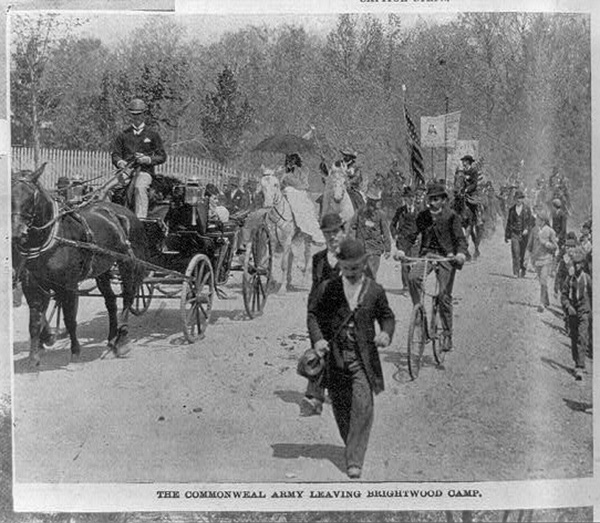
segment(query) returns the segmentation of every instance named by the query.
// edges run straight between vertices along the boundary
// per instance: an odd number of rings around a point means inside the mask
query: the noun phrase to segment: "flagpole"
[[[447,117],[449,110],[449,98],[447,95],[445,98],[445,113],[446,115],[444,119],[444,149],[445,153],[444,158],[445,162],[444,175],[444,179],[445,185],[447,182],[447,162],[448,150],[447,143],[448,145],[447,134]]]

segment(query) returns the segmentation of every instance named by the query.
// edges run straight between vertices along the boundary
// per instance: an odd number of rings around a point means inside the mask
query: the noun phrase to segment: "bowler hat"
[[[57,188],[61,188],[68,187],[70,184],[70,179],[67,177],[59,177],[56,184]]]
[[[130,101],[128,108],[128,111],[132,114],[139,114],[143,113],[146,109],[146,105],[144,101],[138,98],[135,98]]]
[[[473,156],[469,155],[466,155],[461,158],[461,161],[467,161],[471,163],[474,163],[475,160],[474,160]]]
[[[518,199],[525,198],[525,197],[524,193],[520,190],[516,190],[514,195],[515,199]]]
[[[302,376],[308,378],[313,378],[323,371],[325,364],[324,358],[319,355],[314,348],[309,348],[303,353],[298,362],[297,367],[297,373]]]
[[[342,149],[344,150],[340,150],[341,154],[346,157],[355,158],[357,158],[357,152],[354,151],[349,149]]]
[[[208,183],[205,188],[205,193],[204,191],[205,196],[215,196],[220,194],[220,192],[218,188],[214,184],[210,183]]]
[[[351,238],[346,238],[340,243],[338,252],[337,253],[337,257],[340,262],[356,263],[365,260],[367,256],[363,244],[358,240]]]
[[[448,194],[444,185],[438,183],[434,183],[427,188],[427,197],[431,197],[440,196],[448,197]]]
[[[373,186],[368,189],[366,196],[366,198],[372,200],[376,201],[381,200],[382,196],[382,190],[374,186]]]
[[[323,216],[321,220],[320,227],[323,232],[333,232],[338,230],[342,228],[343,224],[342,218],[339,214],[335,213],[330,213]]]

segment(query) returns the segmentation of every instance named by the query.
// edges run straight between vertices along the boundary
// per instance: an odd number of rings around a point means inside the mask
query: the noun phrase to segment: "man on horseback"
[[[477,225],[482,225],[483,221],[482,220],[480,205],[480,200],[478,188],[478,184],[480,179],[480,174],[472,155],[466,155],[461,158],[461,160],[463,167],[463,189],[466,200],[466,204],[470,209],[475,217]]]
[[[345,150],[341,150],[342,159],[339,163],[346,173],[347,185],[347,191],[353,205],[355,212],[362,208],[366,204],[366,200],[360,189],[362,182],[362,175],[359,168],[356,165],[357,154],[355,151]]]
[[[167,157],[161,138],[157,132],[147,127],[145,123],[144,114],[147,108],[143,100],[136,98],[130,102],[128,109],[132,124],[116,136],[112,149],[112,162],[119,170],[117,176],[102,188],[102,197],[106,195],[108,191],[120,185],[132,183],[135,196],[135,213],[140,218],[146,218],[148,212],[149,198],[148,191],[155,173],[154,166],[164,163]],[[133,167],[133,173],[127,168]]]

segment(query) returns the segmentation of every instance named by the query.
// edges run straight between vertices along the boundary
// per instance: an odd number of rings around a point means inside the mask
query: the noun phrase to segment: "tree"
[[[73,30],[84,23],[83,19],[62,17],[57,14],[43,14],[41,15],[22,15],[13,17],[13,41],[11,85],[13,124],[16,136],[20,136],[25,144],[31,142],[34,149],[34,164],[38,166],[41,143],[41,130],[50,111],[57,107],[62,97],[61,86],[47,81],[48,66],[61,46],[63,46],[73,38]]]
[[[238,143],[244,131],[251,124],[253,111],[247,99],[238,92],[238,86],[232,71],[226,66],[218,76],[216,92],[206,95],[200,124],[206,140],[206,144],[213,158],[219,162],[224,163],[232,158],[235,154]]]

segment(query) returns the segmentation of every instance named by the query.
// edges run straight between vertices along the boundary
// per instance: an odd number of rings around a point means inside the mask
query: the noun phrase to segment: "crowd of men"
[[[347,172],[347,189],[355,209],[354,217],[345,224],[338,214],[325,214],[319,223],[327,245],[313,256],[311,289],[308,297],[307,326],[312,346],[299,362],[299,372],[309,379],[300,412],[305,416],[321,414],[327,390],[331,399],[334,417],[346,447],[347,474],[351,478],[360,478],[373,420],[373,396],[384,389],[382,369],[377,349],[390,344],[394,331],[395,319],[382,286],[376,282],[382,257],[389,258],[395,241],[395,259],[403,261],[401,273],[402,291],[409,294],[414,305],[421,300],[425,271],[435,269],[421,260],[432,257],[442,259],[435,268],[439,289],[441,323],[448,341],[444,350],[453,351],[452,326],[453,321],[452,294],[456,274],[466,261],[468,250],[461,217],[449,206],[449,186],[444,180],[402,187],[400,203],[389,222],[382,206],[382,188],[373,183],[363,192],[362,177],[356,165],[357,152],[343,149],[335,165]],[[510,191],[510,206],[502,195],[496,195],[490,181],[483,181],[474,157],[467,155],[461,159],[462,168],[457,174],[453,189],[463,191],[467,205],[480,227],[484,221],[482,207],[504,201],[504,240],[510,244],[513,277],[524,278],[530,266],[535,270],[540,286],[539,312],[544,312],[550,305],[550,279],[554,278],[553,293],[563,309],[566,330],[571,340],[575,379],[583,380],[587,353],[591,355],[592,285],[591,221],[585,223],[578,235],[567,227],[568,212],[564,196],[553,198],[551,212],[537,202],[533,208],[527,204],[524,192],[515,185]],[[159,135],[145,126],[143,115],[147,108],[142,100],[134,99],[128,108],[133,124],[115,138],[112,157],[118,175],[102,190],[106,191],[130,181],[135,189],[135,212],[144,219],[148,211],[148,191],[155,167],[167,159]],[[209,218],[226,222],[230,216],[262,207],[257,179],[249,179],[242,187],[239,178],[231,177],[222,189],[208,183],[203,193],[208,203]],[[286,155],[282,184],[306,191],[307,181],[299,153]],[[184,212],[180,199],[175,195],[170,212]],[[328,166],[321,164],[322,177],[329,176]],[[553,186],[561,186],[554,171]],[[494,225],[500,207],[491,214]]]

